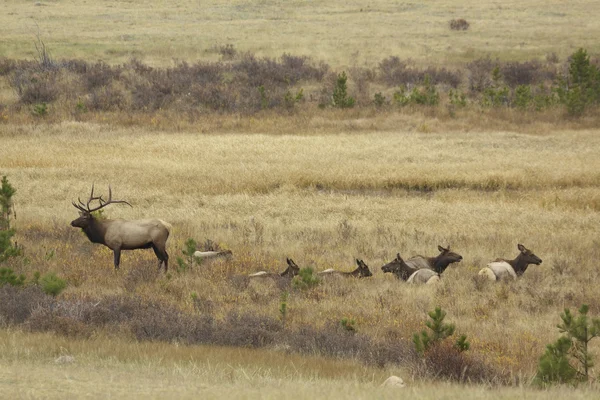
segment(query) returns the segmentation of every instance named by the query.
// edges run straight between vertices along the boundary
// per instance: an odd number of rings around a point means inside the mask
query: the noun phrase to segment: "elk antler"
[[[98,196],[94,196],[94,184],[93,184],[89,200],[85,203],[78,197],[79,204],[72,202],[73,205],[82,212],[91,213],[99,210],[110,204],[124,203],[132,207],[134,207],[126,201],[122,200],[112,200],[112,192],[110,184],[109,187],[109,198],[105,201],[102,197],[102,195]],[[95,200],[98,200],[100,204],[99,206],[94,208],[90,208],[90,203]]]

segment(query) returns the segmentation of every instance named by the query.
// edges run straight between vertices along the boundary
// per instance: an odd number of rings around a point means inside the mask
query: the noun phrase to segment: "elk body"
[[[159,270],[164,265],[165,273],[168,269],[168,260],[169,256],[166,250],[166,244],[172,225],[159,219],[128,220],[118,219],[98,219],[92,213],[101,209],[110,204],[126,204],[132,207],[127,201],[119,200],[112,200],[112,192],[109,185],[109,197],[106,201],[100,196],[94,196],[94,186],[92,186],[91,194],[87,204],[78,199],[79,203],[71,203],[80,211],[80,216],[71,222],[71,226],[81,228],[91,242],[105,245],[114,252],[114,269],[119,269],[121,250],[153,249],[159,261],[158,266]],[[90,209],[90,203],[98,200],[99,206]]]
[[[440,274],[430,269],[425,268],[416,271],[408,278],[407,283],[414,284],[433,284],[439,282],[440,278]]]
[[[435,257],[426,257],[418,255],[413,257],[406,261],[403,260],[399,253],[395,259],[382,267],[382,272],[391,272],[399,279],[413,283],[425,283],[432,279],[434,281],[439,280],[440,274],[444,272],[451,263],[460,262],[463,256],[451,251],[449,245],[446,249],[439,245],[440,254]]]
[[[299,273],[300,269],[297,265],[292,259],[286,258],[288,266],[283,272],[279,273],[265,272],[267,271],[260,271],[249,275],[250,278],[287,278],[291,279]]]
[[[354,277],[358,278],[371,277],[372,274],[369,268],[364,262],[363,260],[356,259],[357,267],[354,271],[348,272],[338,271],[334,269],[328,269],[317,273],[317,275],[326,276],[335,275],[347,277]]]
[[[519,255],[515,259],[511,260],[499,258],[490,263],[479,272],[479,275],[487,277],[490,280],[495,281],[507,279],[516,279],[524,274],[524,273],[530,264],[540,265],[543,261],[527,248],[521,244],[518,244]]]
[[[232,255],[232,251],[230,250],[226,250],[222,251],[198,251],[194,252],[194,257],[202,262],[203,261],[207,260],[226,259],[231,259]]]

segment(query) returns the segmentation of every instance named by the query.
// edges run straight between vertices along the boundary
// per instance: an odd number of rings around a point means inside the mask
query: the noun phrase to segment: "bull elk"
[[[94,196],[94,184],[89,199],[86,204],[78,197],[78,203],[72,202],[73,206],[79,210],[80,216],[71,222],[71,226],[81,228],[91,242],[102,244],[114,251],[114,268],[119,269],[121,250],[147,249],[152,248],[159,261],[158,265],[159,271],[164,263],[165,273],[168,269],[168,254],[166,250],[166,243],[170,233],[171,225],[159,219],[147,219],[130,221],[121,219],[98,219],[92,214],[111,204],[126,204],[132,207],[126,200],[113,200],[110,185],[108,200],[104,200],[102,196]],[[94,201],[98,201],[99,206],[90,209],[90,204]]]
[[[506,279],[515,279],[523,275],[530,264],[540,265],[543,261],[530,250],[526,248],[522,244],[518,244],[519,255],[513,260],[499,258],[490,263],[479,272],[479,275],[487,277],[490,280],[494,281]]]
[[[353,277],[360,278],[371,277],[372,274],[369,268],[364,261],[360,259],[356,259],[357,267],[354,271],[348,272],[338,271],[334,269],[328,269],[317,273],[317,275],[335,275],[347,277]]]

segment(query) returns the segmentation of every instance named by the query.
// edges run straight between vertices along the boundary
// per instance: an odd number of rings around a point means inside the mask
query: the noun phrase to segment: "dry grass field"
[[[0,385],[3,395],[10,398],[37,398],[56,399],[68,397],[107,398],[194,398],[219,399],[223,398],[276,399],[323,398],[392,399],[399,398],[397,389],[379,387],[379,382],[387,377],[383,370],[356,365],[352,362],[303,356],[285,355],[273,351],[203,347],[189,347],[155,343],[132,343],[117,339],[97,338],[91,341],[71,340],[47,334],[23,335],[23,331],[0,331],[0,365],[4,371]],[[450,399],[458,397],[469,399],[507,399],[522,398],[535,399],[558,398],[587,399],[596,396],[595,388],[574,391],[567,388],[533,391],[522,388],[505,388],[491,390],[485,387],[473,387],[468,391],[456,384],[443,383],[432,386],[426,383],[417,383],[404,394],[417,399]]]
[[[369,3],[350,1],[285,2],[268,0],[256,2],[215,0],[199,2],[190,0],[144,2],[115,0],[84,4],[75,0],[27,2],[8,0],[3,3],[0,19],[0,56],[21,58],[34,56],[35,50],[32,45],[35,36],[39,31],[56,56],[121,62],[135,56],[153,64],[163,65],[171,63],[173,59],[190,61],[218,56],[211,49],[231,43],[239,50],[272,57],[280,56],[283,52],[308,55],[316,59],[323,59],[337,67],[377,63],[384,56],[394,55],[434,64],[444,64],[468,61],[486,54],[509,60],[525,60],[554,53],[564,58],[579,46],[597,54],[600,50],[596,38],[600,33],[593,10],[598,4],[593,1],[552,1],[530,0],[526,2],[462,1],[402,2],[385,0]],[[466,32],[449,31],[449,20],[464,17],[471,25]]]
[[[471,351],[520,382],[531,379],[544,346],[557,338],[558,315],[564,308],[589,303],[592,315],[600,314],[599,277],[595,262],[600,252],[598,240],[600,198],[597,152],[600,147],[597,131],[559,131],[537,136],[512,132],[433,134],[401,131],[303,135],[162,133],[97,125],[70,123],[53,126],[3,126],[0,167],[17,189],[17,240],[25,247],[26,259],[9,260],[8,265],[20,273],[55,271],[71,283],[60,298],[71,301],[101,301],[112,296],[129,296],[170,305],[186,312],[201,312],[221,321],[234,313],[262,316],[278,320],[281,289],[267,282],[253,282],[241,288],[233,278],[259,270],[283,271],[285,257],[291,257],[301,266],[350,270],[355,256],[365,260],[375,275],[367,280],[327,279],[309,292],[291,290],[286,330],[293,331],[308,325],[324,330],[344,318],[355,319],[358,333],[375,340],[393,340],[409,348],[411,335],[423,328],[426,312],[439,305],[448,311],[448,319],[471,340]],[[153,274],[155,259],[151,251],[124,252],[121,272],[113,273],[111,252],[93,244],[67,223],[78,215],[69,202],[87,195],[92,182],[102,191],[111,183],[116,198],[129,200],[135,208],[112,206],[106,211],[110,217],[137,218],[154,216],[168,220],[175,226],[169,248],[172,257],[170,277]],[[437,287],[411,287],[382,272],[379,268],[397,253],[435,255],[439,244],[450,244],[465,260],[450,267]],[[545,261],[540,266],[531,266],[520,281],[489,286],[474,279],[478,269],[497,257],[515,257],[517,243],[524,243]],[[173,268],[186,238],[210,239],[235,252],[233,261],[203,265],[180,275]],[[78,327],[50,329],[77,336]],[[122,327],[119,335],[131,336]],[[89,338],[87,329],[78,333]]]
[[[597,398],[597,383],[543,390],[531,385],[540,355],[558,336],[559,313],[588,303],[591,316],[599,316],[600,198],[600,133],[594,108],[579,118],[566,118],[564,110],[549,108],[540,112],[474,107],[450,113],[445,106],[377,109],[371,105],[348,110],[319,109],[314,99],[292,113],[269,110],[247,113],[205,111],[194,115],[184,106],[151,111],[126,109],[74,112],[80,100],[63,92],[50,106],[50,114],[42,118],[31,113],[38,102],[21,104],[8,76],[0,80],[0,171],[16,189],[16,240],[25,254],[1,264],[30,279],[52,271],[69,282],[66,290],[54,299],[31,286],[22,290],[0,287],[0,393],[12,398],[116,397],[291,398],[397,398],[398,391],[378,387],[392,373],[403,377],[412,398]],[[384,57],[412,58],[417,65],[456,67],[486,55],[506,61],[541,59],[554,52],[562,61],[580,46],[599,54],[593,2],[429,2],[262,2],[128,1],[104,1],[91,4],[69,0],[29,2],[7,0],[0,7],[0,57],[31,59],[38,55],[33,44],[38,33],[56,59],[102,60],[113,65],[138,57],[150,66],[172,66],[174,61],[218,61],[220,47],[231,43],[238,51],[276,58],[287,52],[325,61],[337,72],[350,66],[374,66]],[[155,256],[150,250],[124,251],[119,272],[113,270],[112,251],[92,243],[68,223],[78,216],[71,202],[88,196],[91,185],[106,195],[110,184],[115,198],[129,201],[133,208],[113,204],[104,211],[107,218],[161,218],[174,225],[168,245],[171,258],[169,274],[157,273]],[[427,367],[415,353],[411,335],[424,329],[427,312],[440,305],[460,334],[466,334],[471,344],[468,367],[452,380],[447,376],[456,362],[440,354],[440,371]],[[450,245],[464,260],[450,266],[436,286],[411,286],[380,269],[397,255],[438,255],[438,245]],[[286,257],[315,270],[353,270],[355,257],[363,259],[374,274],[368,279],[327,278],[305,291],[270,280],[247,280],[245,276],[258,270],[283,271]],[[477,279],[478,270],[497,257],[515,258],[521,242],[544,261],[540,266],[532,265],[518,281],[493,284]],[[189,237],[201,244],[208,239],[233,252],[233,258],[178,270],[176,261]],[[471,25],[468,31],[450,31],[447,21],[464,17]],[[59,76],[61,88],[85,84],[71,72]],[[355,333],[340,328],[343,318],[355,321]],[[281,320],[282,293],[288,293],[285,325]],[[74,362],[55,363],[59,356],[74,356]],[[600,344],[592,341],[591,352],[600,358]],[[316,79],[305,95],[318,92]],[[109,84],[119,87],[119,76]]]

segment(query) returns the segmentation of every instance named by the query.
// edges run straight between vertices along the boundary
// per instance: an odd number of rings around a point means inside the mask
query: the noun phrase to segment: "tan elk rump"
[[[147,249],[152,248],[159,261],[158,268],[164,265],[165,273],[168,269],[168,254],[166,250],[166,243],[170,233],[171,225],[163,220],[157,219],[128,220],[118,219],[98,219],[92,213],[98,211],[110,204],[126,204],[132,207],[126,200],[112,200],[112,191],[109,185],[109,197],[107,201],[100,196],[94,196],[94,185],[89,199],[86,204],[78,198],[78,203],[72,203],[80,212],[80,216],[71,222],[71,226],[81,228],[91,242],[102,244],[114,251],[114,269],[119,269],[121,250]],[[97,200],[100,205],[92,209],[89,204]]]

